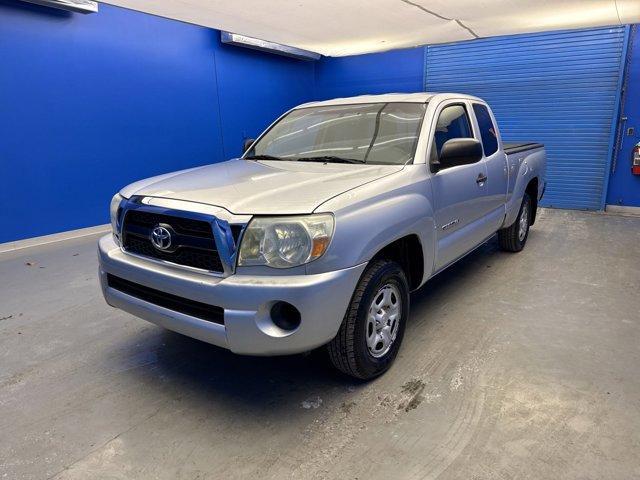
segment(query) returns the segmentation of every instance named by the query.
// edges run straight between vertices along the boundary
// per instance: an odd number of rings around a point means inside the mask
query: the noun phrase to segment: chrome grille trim
[[[227,277],[235,272],[237,252],[239,248],[242,235],[251,217],[250,215],[234,215],[222,208],[198,203],[154,197],[133,196],[129,199],[124,200],[121,206],[117,223],[122,252],[152,262],[219,277]],[[124,246],[124,234],[123,230],[126,214],[133,209],[144,212],[207,222],[210,226],[222,267],[222,271],[214,271],[177,263],[167,260],[139,254],[127,250]]]

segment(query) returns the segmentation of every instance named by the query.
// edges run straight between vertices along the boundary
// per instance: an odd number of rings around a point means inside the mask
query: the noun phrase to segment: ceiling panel
[[[161,0],[111,0],[103,2],[195,24],[238,33],[332,56],[339,56],[387,50],[418,45],[441,43],[500,35],[634,23],[640,22],[640,0],[361,0]]]

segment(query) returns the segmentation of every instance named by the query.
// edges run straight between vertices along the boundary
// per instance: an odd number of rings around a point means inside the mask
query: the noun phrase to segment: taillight
[[[639,141],[634,147],[632,151],[632,173],[635,175],[640,175],[640,143]]]

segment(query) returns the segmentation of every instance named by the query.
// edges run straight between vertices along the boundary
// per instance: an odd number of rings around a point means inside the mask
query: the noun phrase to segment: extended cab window
[[[346,105],[333,105],[303,108],[293,110],[273,126],[246,154],[245,158],[299,161],[347,161],[351,163],[386,164],[402,165],[413,160],[422,122],[426,108],[426,103],[390,102],[392,103],[370,103]]]
[[[435,149],[432,148],[432,157],[438,157],[445,142],[451,139],[460,138],[473,138],[468,115],[464,106],[460,105],[452,105],[445,108],[441,111],[437,121],[434,137]]]
[[[498,150],[498,143],[496,130],[487,107],[480,104],[473,104],[473,108],[478,122],[485,156],[490,156]]]

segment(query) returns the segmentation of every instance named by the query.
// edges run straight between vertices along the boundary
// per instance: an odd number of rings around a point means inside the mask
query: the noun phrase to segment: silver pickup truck
[[[282,115],[256,140],[247,140],[242,158],[145,179],[123,188],[110,202],[113,233],[99,239],[99,277],[107,303],[161,326],[241,354],[276,355],[303,352],[325,345],[333,365],[347,374],[362,379],[370,379],[388,370],[400,347],[409,313],[410,292],[496,234],[503,249],[514,252],[523,249],[545,186],[545,150],[537,143],[503,144],[492,111],[483,100],[468,95],[419,93],[356,97],[304,104]]]

